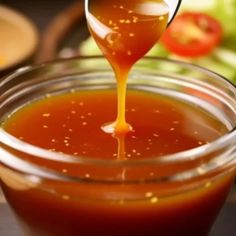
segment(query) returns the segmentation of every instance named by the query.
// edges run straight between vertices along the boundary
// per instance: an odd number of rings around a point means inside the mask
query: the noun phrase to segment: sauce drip
[[[151,0],[134,0],[130,1],[124,0],[110,0],[109,2],[106,0],[94,0],[92,1],[87,1],[86,6],[87,6],[86,13],[88,25],[91,33],[101,50],[113,68],[117,82],[117,93],[118,99],[117,110],[118,110],[115,122],[103,126],[104,131],[110,133],[125,133],[132,129],[130,125],[126,121],[125,113],[126,95],[126,83],[130,69],[138,60],[146,54],[159,39],[166,28],[168,19],[168,15],[169,9],[165,2],[161,0],[149,1]]]

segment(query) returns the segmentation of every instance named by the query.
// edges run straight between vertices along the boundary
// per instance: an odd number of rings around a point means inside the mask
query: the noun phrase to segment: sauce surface
[[[6,130],[13,135],[31,144],[53,151],[87,157],[115,160],[122,157],[124,159],[139,159],[156,157],[178,152],[194,148],[215,140],[223,134],[227,132],[227,128],[219,121],[211,115],[198,108],[180,101],[147,92],[137,91],[132,90],[128,91],[126,112],[128,121],[133,127],[132,131],[123,136],[123,147],[124,153],[116,146],[121,140],[113,137],[115,135],[104,133],[100,126],[115,118],[116,112],[116,91],[112,90],[102,91],[87,91],[64,94],[45,98],[28,105],[15,112],[3,125]]]

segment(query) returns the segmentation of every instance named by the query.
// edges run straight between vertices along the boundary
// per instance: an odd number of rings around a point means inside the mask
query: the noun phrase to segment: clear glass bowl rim
[[[160,157],[153,158],[140,160],[103,160],[92,158],[69,155],[70,154],[63,154],[49,151],[45,149],[32,145],[14,137],[5,131],[0,127],[0,142],[4,144],[22,152],[30,154],[39,158],[43,158],[57,161],[62,162],[74,163],[79,164],[91,164],[99,166],[112,167],[131,166],[155,164],[155,165],[162,164],[185,162],[191,157],[191,161],[192,160],[217,150],[220,148],[226,147],[235,143],[236,143],[236,125],[232,130],[212,142],[199,147],[184,151]],[[59,59],[51,61],[38,65],[33,65],[24,67],[19,69],[5,77],[0,83],[0,85],[10,80],[15,79],[19,76],[25,73],[29,73],[36,70],[55,64],[60,63],[65,63],[74,61],[81,60],[104,59],[104,56],[78,56],[67,59]],[[158,57],[151,57],[149,56],[144,59],[152,60],[156,60],[180,65],[180,66],[206,74],[216,79],[221,80],[227,83],[236,90],[236,86],[231,82],[224,77],[210,70],[200,66],[193,64],[175,60]]]

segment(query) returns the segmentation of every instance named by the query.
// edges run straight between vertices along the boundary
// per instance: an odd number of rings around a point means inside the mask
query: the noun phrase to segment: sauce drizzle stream
[[[117,82],[117,97],[118,95],[117,116],[115,122],[106,124],[102,127],[105,132],[112,133],[125,133],[133,129],[126,121],[125,113],[126,95],[126,84],[130,70],[135,63],[148,52],[161,36],[167,25],[169,9],[165,2],[161,0],[149,1],[151,0],[134,0],[130,1],[122,0],[110,0],[109,3],[105,0],[93,0],[92,3],[86,0],[86,15],[89,28],[92,35],[103,53],[113,68]]]

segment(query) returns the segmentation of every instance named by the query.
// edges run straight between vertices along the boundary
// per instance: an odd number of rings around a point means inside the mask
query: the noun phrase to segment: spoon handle
[[[165,2],[166,2],[170,9],[170,15],[168,23],[167,27],[168,26],[169,26],[173,20],[177,13],[180,7],[182,0],[165,0]]]

